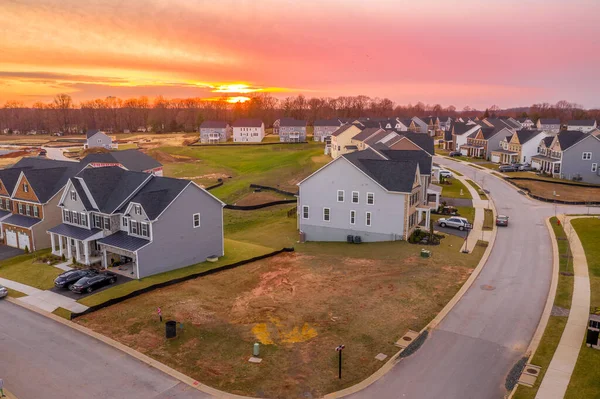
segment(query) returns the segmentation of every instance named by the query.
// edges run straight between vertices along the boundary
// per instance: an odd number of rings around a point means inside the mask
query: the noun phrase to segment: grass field
[[[457,251],[464,239],[448,235],[439,246],[431,247],[432,259],[419,258],[421,246],[398,242],[351,245],[344,243],[310,243],[297,245],[297,253],[286,254],[152,292],[80,318],[78,322],[134,348],[206,384],[225,391],[261,397],[316,397],[354,384],[376,371],[383,363],[373,359],[378,353],[393,354],[398,350],[393,344],[407,329],[419,330],[426,325],[459,289],[480,259],[485,248],[478,247],[473,254],[465,255]],[[164,326],[153,317],[158,305],[166,318],[185,323],[178,339],[164,340]],[[344,355],[344,380],[338,380],[335,347],[343,342],[348,348]],[[254,342],[261,342],[262,363],[258,365],[248,363]]]
[[[45,250],[30,254],[22,255],[3,261],[0,266],[0,277],[15,281],[24,284],[43,290],[49,289],[54,286],[54,280],[63,270],[50,266],[45,263],[36,261],[37,256],[46,255],[49,251]]]
[[[531,180],[512,180],[511,182],[522,188],[526,188],[533,194],[545,198],[553,200],[554,198],[565,201],[600,201],[600,187],[592,186],[557,184],[551,181]],[[511,173],[509,177],[514,177]],[[554,193],[556,193],[557,197],[554,197]]]
[[[493,228],[495,221],[493,213],[494,212],[490,209],[484,209],[484,215],[483,230],[493,230]]]
[[[442,193],[442,197],[453,198],[457,198],[472,199],[472,195],[465,185],[458,179],[454,178],[455,179],[450,179],[451,184],[439,184],[443,188]],[[462,192],[463,195],[461,195],[461,190]]]

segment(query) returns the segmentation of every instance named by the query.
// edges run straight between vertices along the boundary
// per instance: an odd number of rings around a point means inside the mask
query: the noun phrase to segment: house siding
[[[306,141],[306,126],[279,126],[279,132],[280,142],[295,142],[297,141],[302,142]],[[299,133],[299,139],[291,139],[289,135],[293,133]]]
[[[209,138],[211,134],[218,134],[219,136],[218,142],[226,142],[231,136],[232,127],[228,127],[224,128],[200,128],[200,139],[201,143],[209,143],[210,139]]]
[[[44,218],[41,222],[33,226],[31,230],[32,230],[34,242],[34,250],[38,250],[51,247],[51,241],[50,236],[46,231],[62,222],[62,211],[58,206],[63,190],[62,188],[50,201],[43,206],[44,214]]]
[[[211,255],[223,256],[223,240],[222,205],[204,191],[193,185],[189,185],[179,196],[153,224],[153,232],[152,243],[139,250],[137,254],[140,278],[176,269],[205,261]],[[201,213],[201,227],[193,228],[193,213]]]
[[[260,127],[233,127],[233,142],[261,142],[263,139],[265,134],[264,129],[264,124]]]
[[[355,126],[351,126],[346,130],[339,135],[331,137],[331,156],[335,159],[342,155],[352,151],[347,150],[345,146],[350,145],[354,136],[361,132],[359,128]]]
[[[568,179],[572,179],[573,177],[578,175],[582,177],[582,181],[590,183],[600,184],[600,176],[598,172],[600,169],[600,140],[599,140],[592,136],[588,136],[588,137],[580,141],[566,150],[562,152],[561,171],[561,177]],[[592,156],[591,160],[583,160],[582,157],[583,152],[591,152]],[[591,169],[593,163],[599,164],[596,172],[592,172]]]
[[[99,132],[87,139],[87,147],[90,148],[104,148],[108,149],[112,148],[112,139],[104,133]]]
[[[332,133],[336,131],[339,127],[340,126],[315,126],[314,129],[313,136],[313,140],[316,141],[324,141],[326,137],[331,136]]]

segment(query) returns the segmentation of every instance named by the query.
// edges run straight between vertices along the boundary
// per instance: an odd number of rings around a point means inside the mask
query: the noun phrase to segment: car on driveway
[[[509,217],[505,215],[497,215],[496,220],[496,226],[508,226],[508,223]]]
[[[70,286],[78,281],[84,277],[94,275],[98,273],[97,271],[90,269],[74,269],[65,272],[59,275],[54,281],[55,287],[60,288],[70,288]]]
[[[450,171],[443,169],[442,168],[439,172],[440,177],[448,178],[452,178],[453,177],[453,173]]]
[[[516,166],[512,165],[502,165],[500,166],[499,167],[499,171],[502,172],[506,173],[507,172],[517,172],[518,170],[518,168]]]
[[[530,164],[526,163],[521,165],[520,165],[518,169],[520,171],[532,171],[534,170]]]
[[[455,157],[462,156],[462,153],[459,151],[452,151],[449,153],[449,157]]]
[[[438,223],[440,227],[451,227],[456,228],[462,231],[466,229],[466,228],[469,223],[467,219],[463,217],[454,216],[446,219],[447,218],[442,218],[438,220]]]
[[[1,285],[0,286],[0,298],[3,298],[7,296],[8,294],[8,289],[5,287]]]
[[[96,275],[92,275],[84,277],[79,280],[68,288],[75,293],[90,293],[95,290],[103,287],[107,285],[115,283],[117,278],[116,274],[111,272],[104,272]]]

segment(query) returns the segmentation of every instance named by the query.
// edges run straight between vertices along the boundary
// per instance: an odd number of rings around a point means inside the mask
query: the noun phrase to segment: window
[[[122,218],[122,223],[123,227],[127,227],[128,225],[128,219],[125,217]]]
[[[34,206],[33,209],[33,213],[34,217],[39,217],[39,208],[36,206]]]
[[[24,183],[23,186],[23,191],[27,193],[28,191],[29,193],[29,187],[27,183]]]
[[[98,143],[102,143],[102,139],[99,138],[97,141]]]
[[[27,216],[31,216],[31,207],[28,203],[26,206],[26,214]]]
[[[73,189],[70,193],[71,200],[76,201],[77,199],[77,195],[75,191]]]
[[[337,202],[344,202],[344,190],[338,190],[337,193]]]
[[[100,216],[98,215],[94,215],[94,224],[96,228],[102,228],[102,221]]]
[[[110,230],[110,218],[108,217],[104,217],[104,229],[109,230]]]
[[[18,204],[18,212],[19,214],[23,214],[23,204],[19,203]]]
[[[359,192],[355,191],[353,191],[352,194],[352,203],[358,204],[359,202]]]
[[[147,237],[149,237],[148,223],[141,223],[141,235]]]
[[[82,225],[87,227],[88,225],[87,219],[87,215],[86,214],[82,212],[80,216],[80,220]]]
[[[371,226],[372,222],[371,218],[372,216],[371,217],[371,212],[366,212],[366,218],[365,220],[366,226]]]
[[[374,204],[374,193],[367,193],[367,204],[372,205]]]
[[[69,222],[70,222],[71,218],[70,220],[70,212],[67,210],[63,210],[63,217],[64,221]]]
[[[200,215],[199,213],[195,213],[193,216],[193,227],[196,228],[200,227]]]
[[[593,173],[597,172],[598,168],[598,164],[596,163],[592,163],[591,168],[591,172],[595,172]]]
[[[130,226],[130,232],[133,234],[138,234],[138,222],[134,221],[131,221]]]
[[[302,217],[304,219],[309,219],[309,206],[303,206],[303,210]]]
[[[353,210],[351,210],[350,213],[350,224],[353,225],[355,224],[356,214],[357,213]]]
[[[592,153],[590,152],[583,152],[582,155],[582,160],[591,160],[592,156]]]
[[[325,221],[329,222],[330,220],[330,208],[323,208],[323,221]]]
[[[134,208],[135,214],[140,215],[142,214],[141,210],[141,206],[137,205],[135,205]]]
[[[77,224],[79,224],[79,214],[77,212],[73,211],[72,210],[71,220],[72,218],[72,223]]]

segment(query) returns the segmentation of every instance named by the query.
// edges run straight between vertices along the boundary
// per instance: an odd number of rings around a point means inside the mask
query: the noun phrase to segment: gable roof
[[[478,125],[468,124],[465,122],[455,122],[452,127],[453,129],[453,133],[456,135],[462,135],[470,131],[476,127],[478,127]]]
[[[362,130],[360,127],[353,124],[345,124],[340,127],[330,135],[335,136],[337,136],[336,137],[340,135],[344,132],[352,127],[356,127],[361,130]]]
[[[45,203],[61,190],[67,182],[69,178],[75,175],[82,167],[79,162],[59,161],[36,157],[23,158],[12,167],[18,169],[26,176],[31,188],[41,203]],[[13,189],[17,182],[18,180],[14,182]]]
[[[258,119],[243,118],[241,119],[237,119],[237,120],[233,122],[232,127],[262,127],[263,123],[262,121]]]
[[[164,177],[160,177],[152,176],[151,180],[143,186],[144,187],[130,199],[128,203],[137,203],[141,205],[150,220],[156,219],[167,207],[191,182],[187,180]],[[128,204],[126,204],[119,210],[123,213],[126,209]]]
[[[555,137],[556,136],[546,136],[542,141],[546,147],[550,147],[551,146],[553,141]]]
[[[6,169],[0,169],[0,181],[3,184],[9,195],[12,193],[21,173],[24,168],[17,168],[13,167]]]
[[[516,132],[519,143],[522,145],[526,143],[538,135],[542,133],[542,131],[538,130],[531,130],[524,129],[516,131]]]
[[[371,150],[364,150],[342,155],[342,157],[351,163],[366,175],[385,189],[389,191],[397,192],[410,193],[412,190],[418,168],[418,162],[414,160],[395,161],[382,158]]]
[[[224,121],[206,120],[200,125],[200,129],[218,129],[227,128],[228,124],[228,123]]]
[[[419,164],[419,169],[421,174],[426,175],[431,175],[432,169],[432,156],[421,150],[400,150],[382,149],[377,151],[386,157],[387,159],[395,161],[417,161]]]
[[[305,127],[306,125],[306,121],[304,120],[297,120],[293,118],[281,118],[280,121],[280,127],[287,127],[285,126],[292,127]]]
[[[338,119],[319,119],[314,121],[313,126],[320,126],[325,127],[334,126],[338,127],[343,123]]]
[[[560,124],[560,120],[558,119],[544,119],[540,118],[539,120],[540,124],[550,125],[554,125],[558,124],[558,125]]]
[[[98,129],[88,129],[86,132],[86,138],[88,138],[88,139],[92,137],[96,134],[102,132]]]
[[[588,133],[584,133],[580,131],[562,131],[557,134],[557,138],[562,152],[571,147],[578,142],[590,135]]]
[[[382,130],[383,129],[373,127],[371,128],[366,128],[352,138],[354,139],[352,140],[363,141],[369,138]]]
[[[585,126],[592,127],[595,125],[596,121],[594,120],[571,120],[567,122],[568,127],[569,126]]]
[[[433,138],[428,135],[419,133],[407,132],[401,132],[401,136],[405,137],[431,155],[433,155],[435,151],[434,148],[434,143]]]
[[[141,172],[157,168],[163,165],[150,156],[136,149],[131,149],[129,150],[116,151],[101,153],[95,153],[89,154],[80,161],[83,168],[91,163],[108,163],[106,164],[118,163],[122,165],[127,169],[131,171]]]

